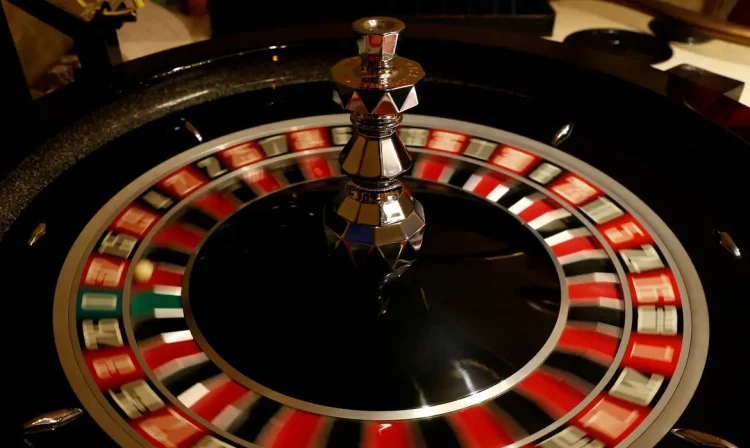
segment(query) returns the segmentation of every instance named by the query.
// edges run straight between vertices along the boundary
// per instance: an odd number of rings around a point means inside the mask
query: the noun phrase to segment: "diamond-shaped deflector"
[[[399,113],[418,105],[418,92],[414,87],[424,78],[424,71],[418,63],[397,56],[394,60],[395,71],[389,76],[375,79],[366,77],[361,71],[358,58],[351,58],[343,60],[332,68],[331,72],[336,93],[333,98],[335,102],[339,103],[343,108],[357,112],[385,114],[388,108],[393,108]],[[385,110],[374,112],[379,108],[385,108]]]

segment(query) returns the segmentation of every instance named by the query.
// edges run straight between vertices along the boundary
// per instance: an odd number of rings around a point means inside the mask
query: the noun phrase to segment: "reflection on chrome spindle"
[[[354,21],[353,28],[358,37],[359,56],[342,60],[331,69],[334,85],[333,100],[351,113],[352,135],[339,156],[341,169],[350,179],[335,205],[327,207],[324,216],[326,237],[332,254],[338,253],[349,258],[355,267],[379,273],[381,277],[392,271],[404,268],[414,261],[421,246],[425,223],[424,212],[420,203],[414,199],[398,178],[411,167],[411,157],[396,130],[402,119],[402,112],[418,104],[416,85],[425,75],[420,65],[395,54],[399,33],[406,26],[396,18],[374,17]],[[387,276],[380,279],[380,288],[390,281]]]

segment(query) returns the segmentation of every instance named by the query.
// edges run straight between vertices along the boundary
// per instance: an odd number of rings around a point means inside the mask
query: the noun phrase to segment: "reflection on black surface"
[[[530,299],[559,306],[559,281],[552,261],[540,242],[512,216],[492,204],[456,190],[425,183],[409,184],[427,210],[428,227],[419,259],[397,279],[379,288],[366,285],[366,278],[343,261],[329,257],[322,228],[322,209],[338,190],[338,181],[324,181],[273,194],[252,204],[233,216],[207,240],[194,265],[189,286],[190,302],[197,325],[209,344],[224,360],[252,380],[285,395],[322,405],[359,410],[398,410],[445,403],[485,389],[510,376],[530,360],[546,342],[558,315],[527,305]]]

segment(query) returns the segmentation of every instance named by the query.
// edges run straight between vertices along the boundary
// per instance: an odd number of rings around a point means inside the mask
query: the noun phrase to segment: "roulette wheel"
[[[669,97],[669,76],[619,59],[551,43],[456,27],[416,24],[399,43],[400,20],[371,17],[356,22],[358,57],[346,30],[332,26],[262,32],[253,40],[211,42],[157,56],[149,62],[170,67],[74,122],[23,159],[0,183],[3,262],[14,346],[21,352],[8,360],[19,373],[8,385],[28,446],[291,447],[541,446],[546,447],[664,446],[733,446],[748,440],[736,417],[743,415],[745,380],[733,361],[743,353],[747,269],[741,254],[748,237],[741,207],[749,148],[746,141]]]

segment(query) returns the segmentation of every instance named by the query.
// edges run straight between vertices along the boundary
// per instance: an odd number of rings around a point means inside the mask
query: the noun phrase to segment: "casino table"
[[[498,31],[409,23],[398,41],[398,54],[412,61],[401,90],[367,97],[371,85],[345,90],[330,67],[358,56],[349,24],[263,30],[249,36],[213,40],[148,57],[117,68],[128,84],[111,99],[66,122],[54,136],[29,152],[0,181],[0,251],[8,342],[13,349],[2,364],[14,373],[5,386],[14,423],[26,446],[289,447],[332,446],[395,447],[599,447],[622,446],[744,446],[747,384],[740,357],[746,352],[747,266],[741,252],[750,244],[746,217],[748,143],[675,94],[679,79],[618,57]],[[409,150],[398,154],[399,191],[397,212],[375,212],[376,232],[402,211],[402,242],[383,244],[369,240],[366,207],[343,210],[367,176],[351,172],[352,143],[368,129],[362,122],[392,115],[389,138]]]

